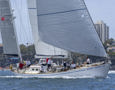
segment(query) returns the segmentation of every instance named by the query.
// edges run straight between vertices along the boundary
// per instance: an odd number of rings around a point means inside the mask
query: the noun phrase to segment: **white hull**
[[[66,77],[75,78],[85,78],[83,77],[88,78],[103,78],[107,77],[109,70],[110,64],[109,63],[105,63],[107,64],[103,64],[98,66],[86,67],[88,68],[84,67],[79,69],[75,69],[63,72],[54,73],[46,74],[23,74],[15,73],[15,75],[20,76],[28,76],[32,77],[45,78],[62,78]]]

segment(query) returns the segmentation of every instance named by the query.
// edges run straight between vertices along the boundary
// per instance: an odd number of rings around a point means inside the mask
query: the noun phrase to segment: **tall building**
[[[109,27],[102,21],[100,21],[95,24],[96,30],[100,38],[103,43],[107,40],[109,39]]]
[[[4,53],[3,52],[3,46],[4,45],[0,44],[0,54]]]

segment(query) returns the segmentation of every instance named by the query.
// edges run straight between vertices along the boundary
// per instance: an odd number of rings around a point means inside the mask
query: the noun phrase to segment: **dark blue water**
[[[105,79],[84,79],[86,78],[80,79],[66,79],[68,78],[64,79],[42,79],[31,77],[32,78],[26,77],[27,78],[21,77],[15,77],[11,76],[11,77],[7,75],[10,75],[10,72],[6,71],[0,71],[0,90],[115,90],[115,73],[111,73],[107,76],[109,77]]]

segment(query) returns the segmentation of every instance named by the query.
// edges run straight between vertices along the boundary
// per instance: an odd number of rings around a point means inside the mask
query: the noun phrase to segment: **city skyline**
[[[99,36],[101,41],[102,41],[103,45],[109,38],[109,27],[102,21],[97,21],[99,22],[95,23],[95,27],[97,32]]]
[[[109,26],[110,30],[110,39],[111,37],[115,39],[114,30],[115,28],[114,24],[115,16],[114,18],[115,14],[113,11],[115,9],[114,4],[115,4],[115,0],[111,0],[111,3],[110,1],[100,0],[102,1],[98,0],[84,0],[86,4],[90,14],[95,24],[98,21],[102,20]],[[26,0],[11,0],[12,6],[12,7],[14,10],[14,16],[16,16],[16,28],[18,35],[19,43],[33,43],[33,40],[31,31],[31,27],[29,21],[29,17],[28,13]],[[26,36],[25,34],[26,32]]]
[[[86,3],[87,7],[94,22],[95,23],[98,21],[102,20],[103,21],[109,26],[110,30],[110,38],[114,38],[115,40],[115,33],[114,35],[115,31],[115,27],[114,23],[115,17],[115,11],[114,13],[115,5],[114,7],[115,3],[115,0],[110,0],[112,1],[106,0],[84,0]]]

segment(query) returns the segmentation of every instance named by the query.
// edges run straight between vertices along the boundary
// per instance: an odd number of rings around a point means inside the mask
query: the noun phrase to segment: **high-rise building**
[[[3,52],[3,46],[0,42],[0,54],[4,53]]]
[[[100,38],[103,43],[107,40],[109,39],[109,27],[102,21],[98,21],[95,25],[96,30]]]

